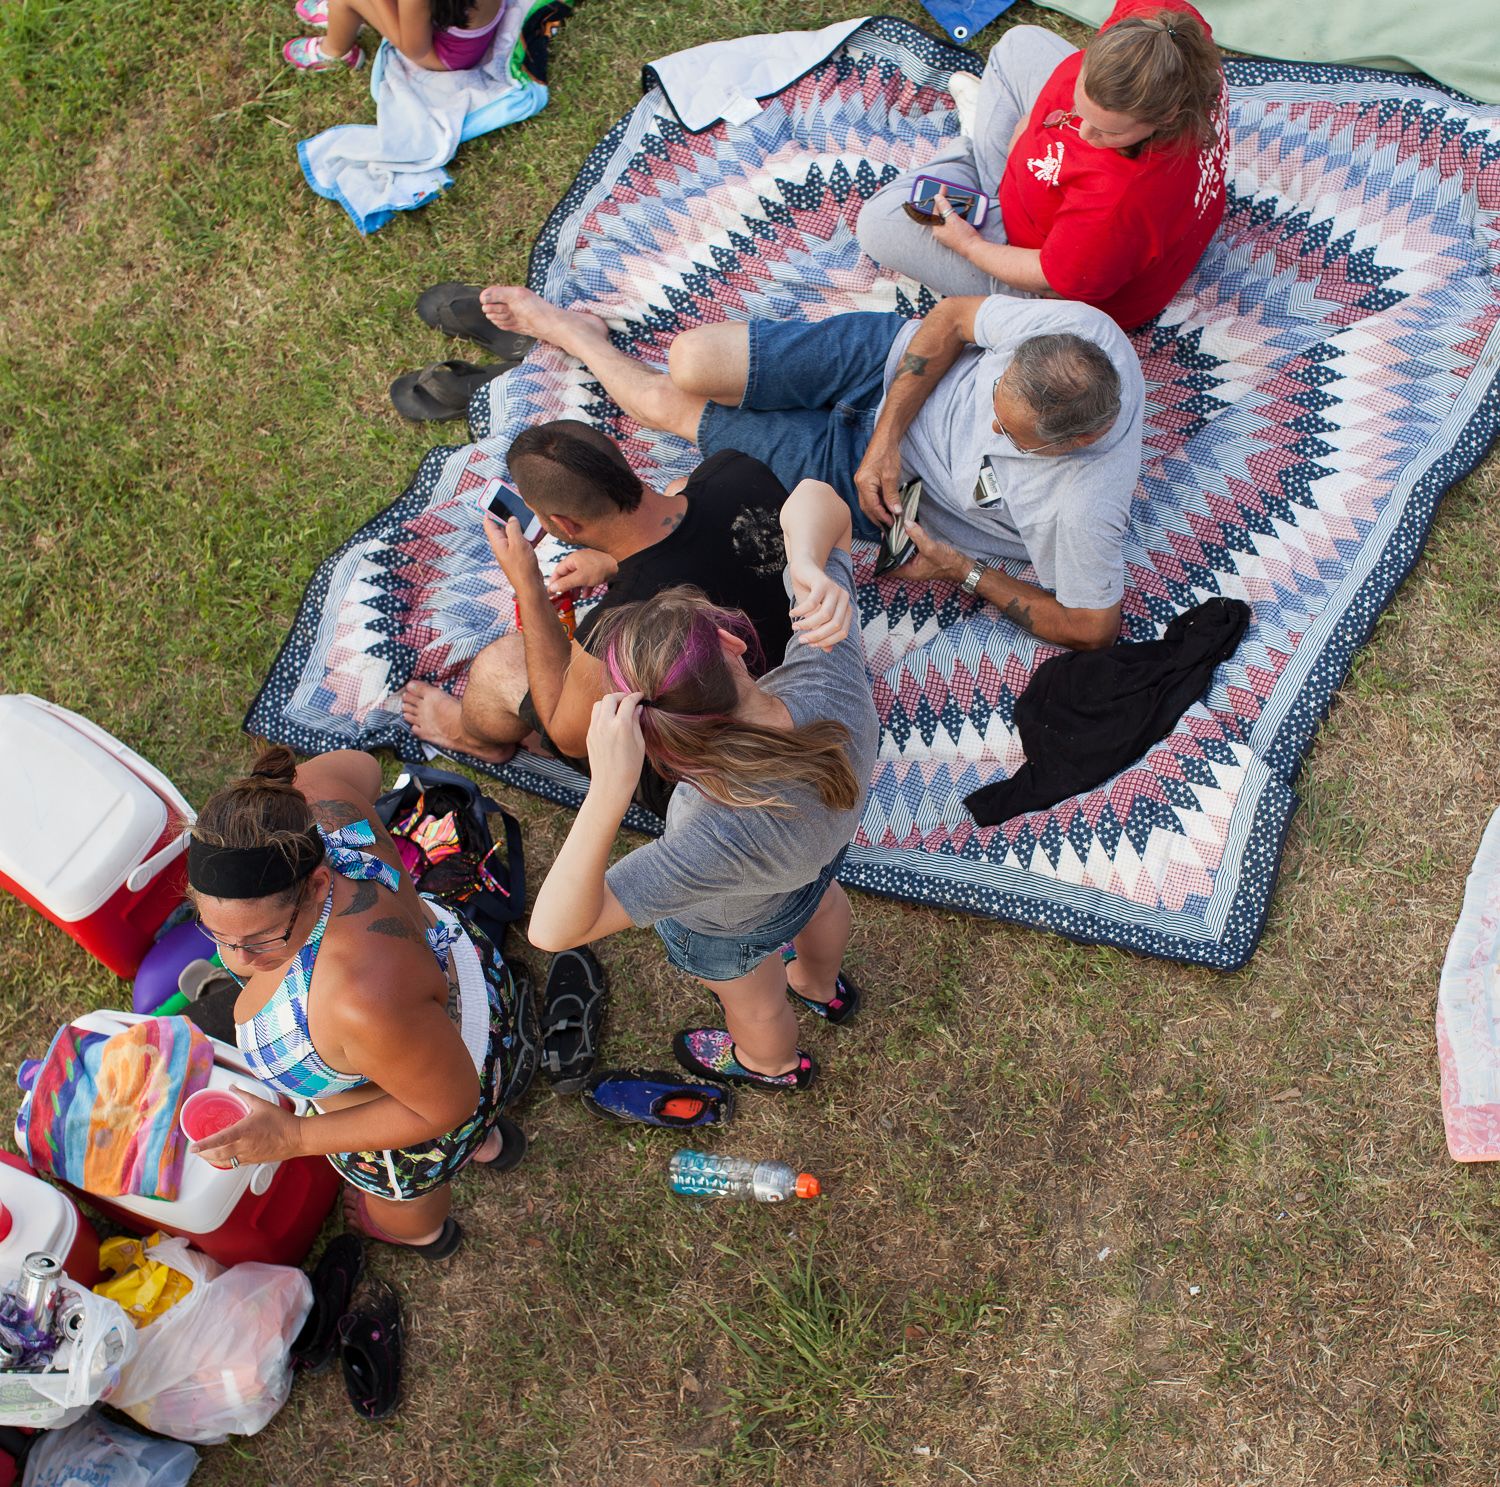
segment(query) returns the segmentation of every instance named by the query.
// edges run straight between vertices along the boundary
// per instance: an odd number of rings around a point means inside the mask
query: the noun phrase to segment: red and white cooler
[[[0,816],[0,885],[43,914],[121,977],[132,978],[153,942],[154,933],[184,897],[186,830],[197,816],[167,776],[92,722],[66,709],[27,694],[0,695],[0,775],[7,783],[7,808]]]
[[[304,1260],[343,1184],[327,1158],[318,1155],[225,1170],[190,1152],[186,1156],[178,1200],[130,1196],[100,1197],[66,1185],[89,1205],[134,1234],[146,1235],[158,1230],[181,1237],[226,1267],[247,1261],[297,1266]],[[211,1038],[215,1059],[208,1087],[228,1090],[238,1085],[269,1102],[287,1101],[253,1075],[238,1049]],[[139,1014],[113,1010],[87,1013],[72,1021],[77,1028],[111,1035],[146,1018]],[[29,1095],[17,1120],[16,1145],[27,1150],[23,1128],[29,1113]]]

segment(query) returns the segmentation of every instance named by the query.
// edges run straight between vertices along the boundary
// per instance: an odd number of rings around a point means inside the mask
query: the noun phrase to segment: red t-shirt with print
[[[1063,297],[1094,305],[1129,330],[1163,310],[1188,277],[1221,221],[1225,206],[1225,137],[1208,150],[1184,149],[1176,142],[1144,150],[1135,158],[1084,143],[1073,122],[1042,123],[1060,110],[1070,114],[1084,56],[1080,51],[1063,62],[1049,78],[1009,156],[998,194],[1009,244],[1041,250],[1040,266],[1052,288]],[[1101,30],[1127,17],[1170,9],[1203,19],[1186,0],[1120,0]]]

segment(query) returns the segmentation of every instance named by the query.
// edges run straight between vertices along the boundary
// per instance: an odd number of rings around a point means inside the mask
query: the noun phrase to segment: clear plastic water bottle
[[[681,1194],[741,1198],[777,1204],[791,1197],[808,1199],[820,1196],[819,1180],[808,1173],[798,1173],[785,1163],[712,1155],[692,1150],[679,1150],[670,1159],[669,1174],[672,1191]]]

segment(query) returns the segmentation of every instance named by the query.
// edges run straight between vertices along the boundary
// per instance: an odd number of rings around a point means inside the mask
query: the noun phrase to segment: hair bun
[[[297,769],[296,758],[290,749],[282,745],[273,745],[262,751],[257,757],[248,776],[248,781],[264,781],[275,786],[288,786],[294,783]]]

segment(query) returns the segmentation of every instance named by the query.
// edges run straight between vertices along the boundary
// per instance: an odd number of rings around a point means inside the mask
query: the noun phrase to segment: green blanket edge
[[[1257,56],[1299,62],[1332,63],[1427,75],[1480,102],[1500,105],[1500,0],[1443,0],[1420,6],[1409,0],[1201,0],[1193,0],[1223,47]],[[1113,0],[1036,0],[1039,4],[1097,28],[1114,7]]]

